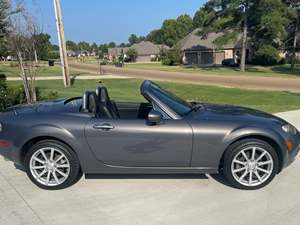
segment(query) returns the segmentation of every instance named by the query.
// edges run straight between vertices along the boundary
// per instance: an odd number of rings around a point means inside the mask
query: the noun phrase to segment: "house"
[[[183,53],[183,60],[184,64],[189,65],[200,65],[204,66],[217,65],[221,65],[223,60],[226,59],[233,58],[238,60],[241,56],[241,34],[235,42],[226,44],[221,48],[217,48],[217,46],[213,43],[216,38],[220,37],[223,33],[210,33],[203,37],[199,36],[198,34],[200,30],[196,29],[181,40],[178,44]],[[249,61],[251,58],[251,52],[247,48],[247,60]]]
[[[134,44],[130,47],[126,47],[122,48],[120,47],[116,48],[112,48],[108,50],[109,59],[111,60],[115,59],[121,55],[122,53],[126,55],[126,52],[131,48],[136,50],[138,54],[137,57],[136,61],[139,62],[148,62],[152,61],[152,59],[156,58],[160,53],[161,49],[168,49],[168,47],[164,45],[157,45],[149,41],[142,41],[142,42]]]
[[[297,36],[297,44],[296,48],[295,57],[296,62],[300,63],[300,31]],[[290,51],[290,57],[292,56],[292,52],[290,49],[289,53]],[[292,48],[293,47],[289,48],[292,49]]]
[[[127,52],[129,48],[127,47],[117,47],[113,48],[109,48],[108,51],[108,58],[110,61],[114,61],[114,60],[118,59],[118,57]]]
[[[72,50],[67,50],[67,56],[70,57],[75,57],[76,56],[76,52]]]
[[[168,47],[164,45],[157,45],[149,41],[143,41],[141,42],[133,45],[130,47],[134,49],[138,52],[138,56],[136,60],[138,62],[149,62],[154,58],[160,54],[161,49],[168,49]]]

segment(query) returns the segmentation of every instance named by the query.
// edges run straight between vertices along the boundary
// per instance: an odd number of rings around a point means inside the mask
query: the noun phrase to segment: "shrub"
[[[17,86],[12,86],[8,88],[8,92],[9,94],[8,96],[9,106],[21,104],[26,103],[26,97],[23,85],[19,85]]]
[[[270,45],[263,45],[265,46],[261,46],[256,52],[253,60],[254,64],[262,65],[266,66],[278,64],[281,58],[277,49]]]
[[[6,77],[4,74],[0,74],[0,111],[2,111],[8,107],[15,105],[22,104],[26,103],[27,102],[25,93],[23,85],[11,86],[7,87]],[[58,97],[58,92],[54,91],[50,91],[47,95],[42,97],[41,93],[39,88],[36,88],[36,92],[37,98],[38,101],[45,100],[50,100],[57,99]]]
[[[60,55],[59,51],[50,51],[48,55],[49,57],[49,59],[56,60],[56,59],[60,59]]]
[[[50,91],[46,96],[41,99],[42,100],[53,100],[58,99],[58,92],[56,91]]]
[[[109,64],[108,60],[104,59],[100,61],[100,65],[108,65]]]
[[[11,61],[9,64],[10,67],[18,67],[19,65],[17,62]]]
[[[23,85],[20,85],[16,86],[12,86],[8,88],[8,96],[7,98],[8,102],[8,106],[16,105],[21,104],[27,103],[24,87]],[[44,97],[41,96],[41,92],[39,88],[37,86],[36,91],[37,101],[48,100],[56,99],[58,95],[57,92],[52,91],[47,95]]]
[[[7,96],[8,98],[8,90],[6,80],[6,76],[4,74],[0,74],[0,111],[3,111],[8,105]]]
[[[179,48],[176,47],[169,50],[161,52],[161,60],[163,65],[165,65],[172,66],[181,64],[182,56],[181,52]]]
[[[126,53],[127,57],[128,56],[130,62],[135,62],[137,58],[138,54],[138,53],[135,49],[131,48],[129,48],[127,52]]]

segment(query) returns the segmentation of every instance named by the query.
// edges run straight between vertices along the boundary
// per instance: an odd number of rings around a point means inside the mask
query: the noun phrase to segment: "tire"
[[[230,185],[239,189],[252,190],[256,190],[262,188],[270,183],[275,177],[279,170],[279,159],[276,151],[271,145],[264,141],[257,139],[246,139],[237,142],[231,145],[226,151],[224,156],[223,167],[223,173],[226,179]],[[253,151],[254,153],[254,159],[253,156]]]
[[[77,182],[82,176],[82,174],[79,161],[76,155],[72,149],[66,145],[58,141],[52,140],[44,140],[37,143],[30,148],[25,157],[24,161],[24,165],[27,175],[34,184],[43,189],[50,190],[58,190],[66,188],[71,186]]]

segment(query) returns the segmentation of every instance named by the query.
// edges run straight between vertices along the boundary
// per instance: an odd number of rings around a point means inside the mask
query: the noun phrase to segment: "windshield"
[[[172,93],[168,92],[169,91],[164,90],[157,85],[153,83],[151,85],[151,89],[155,96],[158,96],[156,97],[165,104],[169,106],[172,110],[181,116],[182,116],[190,112],[191,110],[191,105],[187,102],[178,97]]]

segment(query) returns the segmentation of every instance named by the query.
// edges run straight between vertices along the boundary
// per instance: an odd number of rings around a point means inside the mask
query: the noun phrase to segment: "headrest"
[[[90,92],[85,92],[83,96],[82,109],[84,112],[88,112],[89,110],[89,98]]]
[[[101,89],[104,87],[102,86],[98,86],[96,89],[96,95],[99,96],[100,96],[101,92]]]
[[[91,92],[89,96],[89,108],[88,108],[90,113],[92,113],[97,114],[99,109],[98,104],[97,96],[95,92]]]
[[[88,92],[88,91],[84,93],[83,97],[82,110],[87,113],[97,113],[98,109],[98,105],[97,96],[95,92]]]
[[[100,100],[102,103],[106,102],[110,100],[107,89],[106,87],[102,87],[101,89]]]

